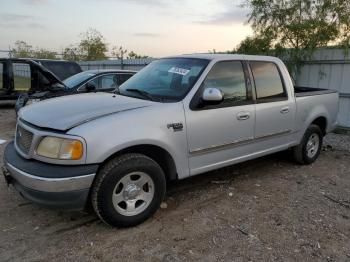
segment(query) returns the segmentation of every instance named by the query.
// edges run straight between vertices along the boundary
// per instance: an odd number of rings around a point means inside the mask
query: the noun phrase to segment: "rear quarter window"
[[[278,101],[287,99],[287,95],[284,87],[280,73],[276,65],[272,62],[254,61],[249,62],[252,72],[255,84],[257,99],[259,101],[270,100],[274,101],[274,100]]]

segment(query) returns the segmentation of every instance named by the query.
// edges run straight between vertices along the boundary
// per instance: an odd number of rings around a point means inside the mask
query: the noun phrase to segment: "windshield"
[[[83,82],[96,75],[96,74],[91,72],[85,71],[72,76],[63,81],[64,84],[69,88],[73,88],[79,85],[80,86]]]
[[[152,100],[171,101],[180,101],[191,89],[209,62],[208,60],[202,59],[180,58],[171,58],[167,59],[161,59],[153,62],[147,66],[119,87],[120,94],[130,96],[135,96],[139,98],[147,98]]]

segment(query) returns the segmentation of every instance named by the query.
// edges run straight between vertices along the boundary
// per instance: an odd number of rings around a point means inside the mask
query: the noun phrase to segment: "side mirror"
[[[224,97],[222,91],[216,88],[205,88],[205,89],[202,96],[202,101],[206,104],[217,104],[221,103],[224,99]]]
[[[85,89],[87,92],[91,92],[96,91],[96,87],[94,83],[89,82],[85,84]]]

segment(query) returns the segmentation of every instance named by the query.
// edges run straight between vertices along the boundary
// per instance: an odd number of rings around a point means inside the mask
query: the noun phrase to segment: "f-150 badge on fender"
[[[175,132],[184,130],[183,129],[183,124],[181,123],[171,123],[167,125],[167,127],[168,129],[173,128],[174,133]]]

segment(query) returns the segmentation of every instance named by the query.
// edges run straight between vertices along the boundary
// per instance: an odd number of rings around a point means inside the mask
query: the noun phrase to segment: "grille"
[[[16,143],[23,153],[28,154],[32,143],[33,137],[33,135],[34,134],[18,125],[17,127],[16,136]]]

